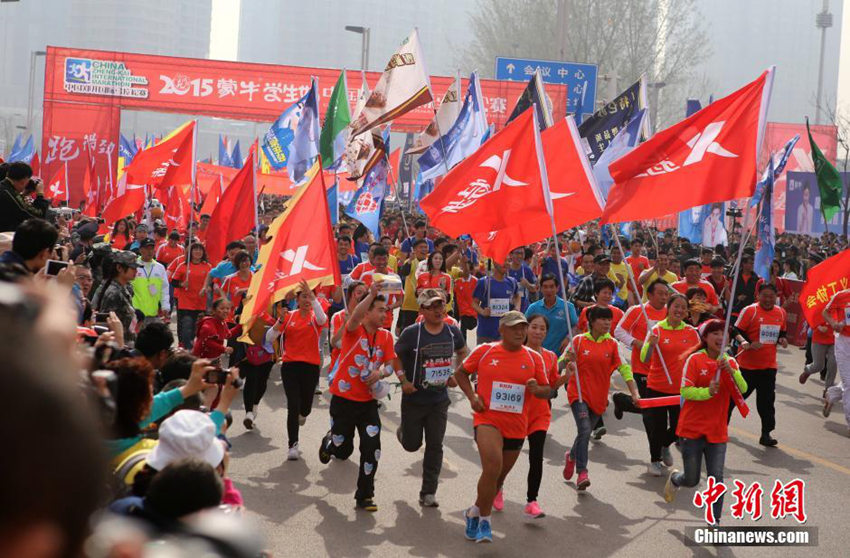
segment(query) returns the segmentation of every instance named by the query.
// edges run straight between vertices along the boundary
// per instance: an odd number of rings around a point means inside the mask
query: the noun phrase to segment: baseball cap
[[[417,298],[418,305],[421,307],[426,307],[437,301],[445,302],[446,301],[444,293],[442,289],[428,288],[421,291]]]
[[[216,436],[216,428],[214,423],[208,415],[199,411],[191,410],[180,410],[164,421],[159,428],[159,441],[146,459],[147,464],[159,472],[173,462],[187,458],[199,459],[209,464],[213,467],[217,467],[223,459],[225,451],[223,443]]]
[[[604,253],[600,254],[599,254],[594,257],[594,263],[598,264],[605,263],[610,263],[611,261],[610,257]]]
[[[140,242],[140,248],[148,247],[151,246],[155,246],[156,244],[155,240],[151,238],[146,238]]]
[[[500,318],[499,322],[499,326],[505,326],[509,327],[521,324],[529,324],[525,316],[522,312],[516,311],[509,311]]]
[[[113,252],[113,259],[115,263],[121,264],[130,267],[138,268],[139,266],[136,254],[130,251],[119,250]]]
[[[147,225],[143,224],[139,224],[135,227],[135,231],[138,232],[149,232]]]

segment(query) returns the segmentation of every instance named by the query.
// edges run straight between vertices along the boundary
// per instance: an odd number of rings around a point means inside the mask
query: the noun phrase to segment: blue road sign
[[[568,91],[567,112],[576,115],[579,122],[595,111],[595,104],[597,73],[598,65],[529,59],[496,57],[496,79],[500,80],[523,81],[528,81],[535,71],[539,68],[543,82],[565,85]]]

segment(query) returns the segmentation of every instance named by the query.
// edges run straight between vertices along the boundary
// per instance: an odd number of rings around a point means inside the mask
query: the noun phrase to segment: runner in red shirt
[[[281,377],[287,400],[288,461],[298,460],[300,456],[299,445],[299,430],[311,412],[315,389],[318,384],[321,360],[320,349],[320,331],[327,322],[325,311],[315,295],[303,279],[299,284],[296,296],[297,309],[282,315],[272,329],[282,336],[282,352]]]
[[[624,315],[623,311],[611,305],[613,300],[615,285],[610,279],[604,279],[595,282],[594,289],[596,302],[594,305],[583,308],[580,315],[577,327],[577,332],[583,333],[588,331],[588,321],[587,317],[589,309],[595,307],[611,308],[613,315],[611,327],[611,331],[614,331]]]
[[[238,271],[225,277],[220,287],[217,288],[219,296],[227,297],[232,302],[232,307],[231,314],[229,318],[229,322],[236,322],[236,315],[241,313],[241,305],[244,297],[247,293],[253,276],[251,269],[251,258],[247,251],[241,251],[234,257],[233,262]]]
[[[632,269],[633,275],[637,284],[638,292],[636,296],[630,292],[630,296],[635,298],[630,301],[633,305],[639,302],[643,293],[643,287],[637,280],[643,271],[650,268],[650,263],[647,257],[642,255],[643,243],[640,238],[636,237],[630,242],[631,254],[624,259],[628,263]]]
[[[568,365],[569,383],[567,389],[568,398],[577,429],[577,435],[572,446],[565,456],[564,479],[571,480],[577,468],[579,474],[576,483],[577,490],[582,491],[591,485],[587,471],[588,457],[588,446],[592,429],[607,407],[611,376],[615,369],[619,371],[629,390],[634,403],[638,403],[640,396],[632,375],[630,366],[621,362],[619,354],[619,346],[610,333],[613,315],[611,307],[594,306],[589,309],[590,331],[574,337],[563,360]]]
[[[451,276],[445,272],[445,264],[443,256],[439,251],[430,253],[426,261],[428,270],[417,277],[417,295],[427,288],[440,289],[449,296],[453,293]]]
[[[453,283],[453,288],[456,305],[456,310],[461,326],[461,332],[465,341],[467,338],[467,332],[477,327],[477,313],[472,305],[473,294],[475,290],[478,280],[474,275],[471,275],[471,261],[463,255],[460,263],[461,275]]]
[[[671,288],[682,294],[686,294],[689,288],[694,287],[702,288],[705,292],[707,301],[710,306],[708,312],[713,314],[720,310],[720,306],[717,294],[713,286],[710,282],[701,279],[701,264],[696,260],[689,260],[684,263],[684,279],[673,283]]]
[[[850,289],[845,289],[834,294],[822,312],[822,316],[826,322],[838,335],[835,341],[835,355],[838,366],[838,372],[841,378],[842,385],[834,385],[828,388],[825,398],[823,412],[824,416],[829,416],[832,406],[842,400],[846,423],[850,426]]]
[[[697,330],[683,321],[688,311],[688,302],[684,295],[677,293],[670,296],[668,303],[668,312],[667,317],[650,330],[648,339],[641,351],[641,360],[649,365],[647,380],[647,398],[663,397],[668,395],[679,394],[683,369],[685,360],[700,343]],[[644,414],[647,418],[650,455],[649,473],[654,476],[662,476],[665,472],[664,467],[673,466],[673,457],[669,447],[676,439],[676,431],[680,409],[677,405],[645,409]]]
[[[156,252],[155,259],[161,263],[167,268],[175,258],[184,254],[185,251],[182,245],[179,244],[180,238],[179,232],[175,231],[170,233],[167,241],[158,247]]]
[[[380,441],[381,421],[378,411],[377,399],[385,397],[389,392],[389,387],[381,379],[393,374],[391,364],[396,357],[392,335],[388,330],[381,328],[387,312],[387,305],[384,296],[379,294],[379,286],[376,282],[369,289],[368,293],[352,311],[344,329],[339,361],[330,390],[332,396],[330,406],[332,426],[323,439],[319,451],[319,460],[326,465],[332,456],[345,460],[353,453],[355,429],[359,435],[360,463],[355,499],[357,508],[372,512],[378,511],[374,499],[374,481],[380,453]]]
[[[178,340],[181,346],[191,352],[197,321],[206,309],[206,296],[201,294],[211,267],[207,259],[205,248],[199,243],[193,243],[190,249],[191,261],[179,263],[171,276],[171,282],[174,287],[173,292],[177,302],[177,326]]]
[[[469,355],[455,373],[454,378],[468,399],[473,411],[474,436],[481,459],[482,467],[475,504],[466,510],[466,538],[478,542],[492,542],[491,513],[495,497],[518,457],[527,431],[527,417],[531,397],[549,398],[551,394],[543,359],[539,353],[523,346],[528,330],[528,322],[520,311],[508,311],[498,320],[501,341],[480,345]],[[477,373],[477,383],[474,388],[468,376]]]
[[[701,475],[701,462],[705,459],[707,476],[713,476],[718,483],[723,481],[724,465],[728,435],[725,411],[731,404],[732,388],[745,392],[747,385],[734,359],[721,354],[725,321],[714,319],[702,324],[699,331],[701,344],[696,351],[688,357],[685,363],[680,393],[684,401],[681,410],[676,433],[680,438],[684,473],[674,469],[669,474],[664,491],[664,499],[669,503],[674,500],[677,488],[681,486],[694,487],[699,483]],[[726,383],[717,380],[718,367],[722,368],[719,374],[731,374],[736,387],[730,388]],[[723,502],[723,495],[713,503],[714,517],[719,520]]]
[[[741,349],[737,356],[743,377],[746,381],[748,387],[744,395],[745,400],[753,391],[757,391],[757,409],[761,422],[761,435],[759,443],[769,447],[776,446],[778,442],[770,435],[775,427],[775,389],[777,373],[777,344],[785,348],[789,345],[786,338],[786,311],[776,305],[777,291],[773,284],[767,283],[762,285],[757,294],[758,302],[742,309],[735,324],[735,334]],[[733,407],[729,407],[730,418]]]
[[[330,326],[330,340],[331,350],[328,380],[329,385],[332,383],[338,361],[343,333],[345,329],[345,325],[350,309],[356,306],[366,293],[368,289],[362,281],[352,281],[345,287],[346,304],[344,309],[334,314],[331,319]]]

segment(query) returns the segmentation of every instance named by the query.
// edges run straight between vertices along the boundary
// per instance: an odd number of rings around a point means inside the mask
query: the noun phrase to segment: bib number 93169
[[[522,413],[523,409],[526,386],[522,384],[518,384],[502,382],[494,382],[491,391],[490,410],[519,414]]]

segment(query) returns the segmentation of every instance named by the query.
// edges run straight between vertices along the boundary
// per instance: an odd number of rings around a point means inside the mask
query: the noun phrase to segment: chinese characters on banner
[[[786,483],[775,480],[768,495],[770,518],[777,520],[792,518],[802,525],[808,519],[805,507],[805,483],[802,479],[796,478]],[[757,522],[763,515],[763,497],[765,493],[760,482],[754,482],[749,486],[738,480],[733,480],[734,488],[730,494],[732,498],[731,515],[734,519],[742,520],[747,517]],[[723,481],[718,482],[712,475],[707,478],[706,490],[694,492],[693,505],[704,510],[704,521],[709,524],[716,524],[716,519],[713,506],[729,489]]]
[[[319,78],[320,114],[324,114],[340,70],[232,62],[88,50],[48,47],[46,62],[42,151],[49,152],[48,142],[75,141],[78,148],[85,134],[96,133],[98,137],[117,143],[121,109],[172,112],[265,122],[273,122],[286,107],[299,99],[308,90],[312,76]],[[526,84],[517,82],[480,80],[488,120],[500,129]],[[429,124],[434,114],[432,106],[425,105],[407,113],[393,123],[393,131],[418,133]],[[566,91],[564,86],[549,84],[546,89],[555,107],[565,107]],[[350,71],[347,76],[349,100],[353,102],[361,85],[361,72]],[[68,160],[72,183],[80,182],[84,166],[78,159]],[[444,91],[454,78],[433,76],[430,81],[434,91]],[[60,163],[55,157],[46,166],[42,174],[50,177]],[[108,180],[107,170],[99,159],[97,169],[102,180]],[[381,74],[367,71],[366,79],[373,86]],[[79,187],[72,190],[71,204],[75,205],[80,202]],[[115,172],[117,159],[113,159],[111,172]],[[554,118],[564,118],[563,109]],[[72,111],[66,103],[74,103]]]

